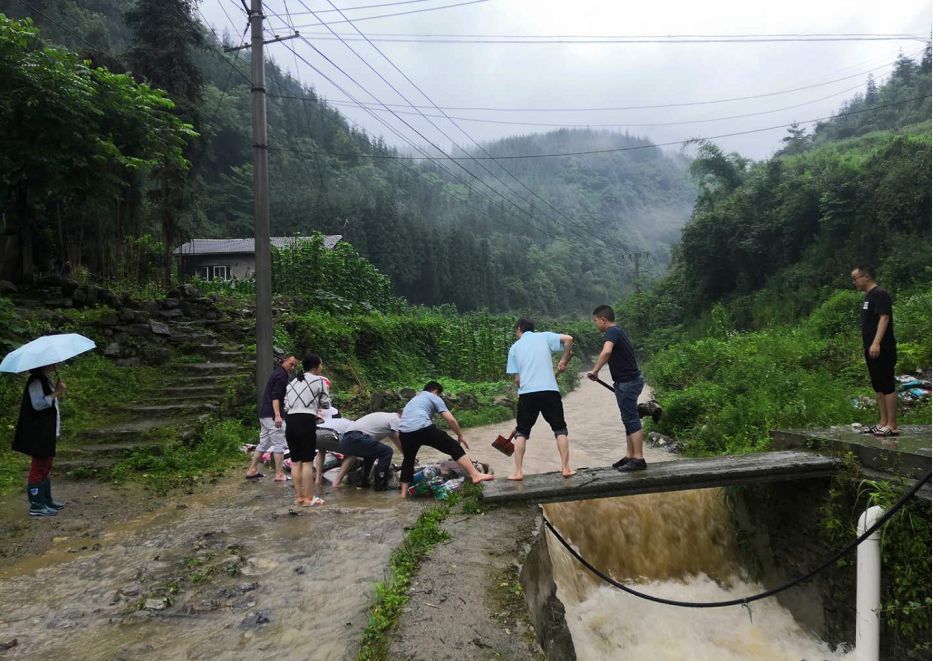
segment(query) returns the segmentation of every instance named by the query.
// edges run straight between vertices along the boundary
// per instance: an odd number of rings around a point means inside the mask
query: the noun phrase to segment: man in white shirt
[[[355,456],[363,459],[363,481],[359,485],[364,488],[368,487],[370,472],[374,463],[376,463],[376,470],[374,479],[376,491],[386,491],[393,452],[392,448],[379,441],[389,439],[401,451],[399,436],[400,413],[376,412],[362,417],[351,424],[343,435],[340,442],[341,451],[347,456],[341,469],[341,478]]]

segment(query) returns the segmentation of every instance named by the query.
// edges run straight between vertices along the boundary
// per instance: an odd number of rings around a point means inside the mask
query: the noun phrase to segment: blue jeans
[[[644,386],[644,378],[640,376],[630,381],[614,383],[614,389],[622,420],[627,435],[634,434],[642,429],[642,424],[637,409],[637,400]]]
[[[341,451],[345,454],[362,458],[364,469],[367,479],[373,463],[376,462],[378,472],[383,473],[388,471],[394,450],[369,435],[356,431],[348,431],[341,439],[340,443]]]

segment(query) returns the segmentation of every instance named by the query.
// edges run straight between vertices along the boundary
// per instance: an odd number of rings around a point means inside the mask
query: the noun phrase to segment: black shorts
[[[873,390],[877,393],[886,394],[891,394],[895,392],[895,380],[894,376],[897,359],[896,350],[882,348],[878,357],[874,359],[870,357],[868,350],[865,350],[864,354],[870,377]]]
[[[540,391],[520,395],[517,409],[516,436],[528,439],[532,429],[540,413],[549,424],[555,436],[568,434],[560,393],[556,391]]]
[[[291,461],[310,462],[314,460],[316,449],[316,416],[312,414],[297,413],[287,415],[285,434]]]
[[[400,481],[404,483],[410,483],[413,477],[415,464],[418,451],[422,446],[426,445],[447,454],[455,461],[464,456],[465,452],[459,442],[433,425],[411,432],[400,432],[399,437],[403,452],[403,460],[401,471]]]

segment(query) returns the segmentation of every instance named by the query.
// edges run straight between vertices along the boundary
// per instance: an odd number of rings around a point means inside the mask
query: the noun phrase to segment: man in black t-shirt
[[[602,305],[593,310],[593,320],[597,328],[603,333],[604,344],[593,368],[586,376],[595,381],[601,368],[608,363],[613,381],[613,385],[623,424],[626,431],[626,454],[612,465],[620,471],[631,471],[644,470],[647,466],[643,456],[643,434],[641,421],[637,408],[637,400],[644,386],[644,380],[639,370],[630,338],[625,331],[616,325],[613,309],[607,305]]]
[[[898,400],[895,390],[894,373],[897,355],[891,296],[875,282],[875,272],[873,266],[866,264],[859,264],[851,273],[852,281],[856,289],[865,293],[862,309],[861,325],[864,355],[879,408],[879,425],[868,428],[874,435],[880,437],[899,436],[896,419]]]

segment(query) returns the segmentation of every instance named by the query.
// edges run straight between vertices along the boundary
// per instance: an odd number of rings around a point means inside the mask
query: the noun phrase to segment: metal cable
[[[916,494],[923,485],[931,479],[931,472],[927,472],[925,476],[918,480],[910,490],[872,526],[856,539],[811,571],[778,587],[747,597],[715,602],[693,602],[674,600],[650,595],[631,588],[613,579],[590,563],[564,539],[548,519],[544,518],[545,525],[562,545],[588,570],[608,584],[636,597],[657,603],[674,606],[696,608],[714,608],[732,606],[745,606],[752,602],[773,596],[808,580],[837,561],[864,541],[880,528],[905,506],[908,500]]]

